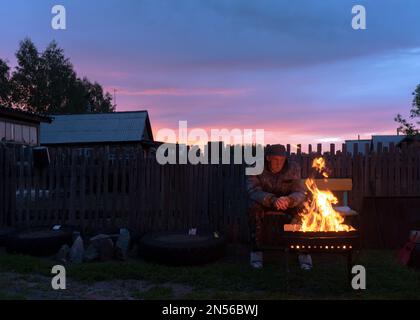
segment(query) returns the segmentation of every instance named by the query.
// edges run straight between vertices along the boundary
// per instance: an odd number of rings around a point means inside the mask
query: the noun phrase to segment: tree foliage
[[[8,65],[7,66],[7,62],[0,59],[0,104],[8,104],[10,99],[10,75],[9,71],[10,69]]]
[[[420,125],[420,121],[415,119],[420,118],[420,83],[416,88],[414,92],[412,93],[413,97],[412,103],[409,115],[410,120],[404,119],[399,113],[394,119],[399,125],[399,130],[403,133],[407,135],[412,136],[420,134],[420,130],[416,126]],[[411,121],[415,121],[415,124],[412,122]]]
[[[112,103],[112,97],[108,92],[104,93],[101,85],[96,82],[92,83],[86,77],[82,78],[78,77],[69,59],[65,56],[64,51],[55,41],[51,42],[43,52],[39,52],[34,43],[29,38],[22,40],[16,53],[17,65],[11,74],[8,65],[0,59],[0,103],[9,105],[29,111],[50,114],[82,113],[93,112],[110,112],[115,111],[115,107]]]

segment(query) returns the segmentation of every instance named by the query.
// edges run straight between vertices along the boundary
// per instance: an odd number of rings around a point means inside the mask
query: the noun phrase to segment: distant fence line
[[[85,229],[98,229],[111,226],[127,226],[137,233],[161,230],[176,230],[200,227],[220,231],[232,241],[246,241],[248,237],[247,216],[247,197],[245,189],[245,164],[193,164],[159,165],[153,156],[145,156],[144,150],[137,148],[124,148],[94,147],[88,155],[73,148],[49,148],[51,164],[43,169],[36,168],[33,164],[33,156],[30,148],[10,148],[0,147],[0,226],[28,226],[51,225],[56,223],[77,225]],[[322,155],[326,158],[331,178],[353,178],[353,189],[349,196],[350,207],[361,211],[363,196],[396,196],[401,195],[420,196],[420,153],[418,149],[406,147],[398,148],[392,145],[386,149],[379,145],[374,153],[366,145],[365,154],[358,153],[357,144],[351,155],[343,146],[341,151],[336,151],[334,145],[325,153],[318,144],[316,150],[308,147],[309,154],[298,151],[292,154],[288,145],[290,159],[300,164],[303,179],[312,173],[311,164],[314,157]],[[225,146],[233,155],[233,146]]]

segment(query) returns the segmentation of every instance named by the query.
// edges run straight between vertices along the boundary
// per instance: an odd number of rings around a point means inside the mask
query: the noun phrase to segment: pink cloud
[[[129,90],[121,88],[117,88],[117,95],[128,96],[206,96],[210,95],[227,97],[244,95],[250,91],[249,89],[241,88],[191,88],[187,89],[173,88],[154,88],[139,90]],[[106,90],[109,91],[113,91],[114,87],[107,87]]]
[[[353,119],[346,117],[346,112],[344,112],[322,118],[316,117],[304,117],[286,120],[282,119],[256,119],[247,115],[239,116],[241,115],[225,115],[221,118],[215,115],[209,116],[205,121],[188,121],[188,117],[184,119],[174,119],[171,117],[164,119],[157,113],[152,112],[152,125],[155,137],[158,130],[164,128],[169,128],[177,132],[178,128],[178,120],[187,120],[189,130],[199,127],[203,129],[210,135],[211,129],[226,129],[231,130],[236,128],[241,130],[248,129],[264,129],[265,133],[265,144],[279,143],[296,145],[302,144],[303,150],[307,150],[307,145],[311,143],[314,147],[318,142],[322,144],[324,149],[329,147],[330,143],[335,144],[337,150],[341,149],[341,144],[348,139],[357,139],[357,135],[360,134],[362,138],[370,138],[372,134],[395,134],[395,130],[396,126],[392,119],[391,115],[385,112],[380,115],[376,112],[375,114],[376,122],[372,122],[373,116],[366,117],[370,112],[354,116]]]

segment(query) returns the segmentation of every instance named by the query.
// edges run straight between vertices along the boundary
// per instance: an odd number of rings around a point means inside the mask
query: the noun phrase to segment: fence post
[[[76,224],[75,207],[76,190],[77,168],[77,162],[76,164],[77,159],[75,150],[71,149],[70,150],[70,157],[71,161],[70,166],[70,188],[69,193],[70,191],[69,208],[69,220],[70,224]]]
[[[317,154],[318,156],[322,155],[322,145],[323,144],[319,143],[317,145]]]
[[[335,145],[336,144],[332,143],[330,145],[330,154],[331,156],[335,155]]]

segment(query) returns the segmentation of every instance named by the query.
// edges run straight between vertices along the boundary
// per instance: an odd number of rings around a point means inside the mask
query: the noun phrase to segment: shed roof
[[[40,136],[41,144],[60,144],[83,143],[116,142],[132,142],[146,140],[153,140],[153,136],[147,110],[142,111],[101,113],[57,115],[52,116],[53,120],[51,124],[41,124]]]
[[[9,107],[1,106],[0,104],[0,117],[10,118],[11,119],[30,122],[34,123],[47,122],[51,122],[51,118],[47,116],[41,114],[29,112],[20,109]]]
[[[372,135],[372,141],[373,149],[376,151],[378,143],[382,143],[383,147],[388,147],[392,142],[395,146],[396,145],[403,140],[403,139],[407,137],[404,135]]]

